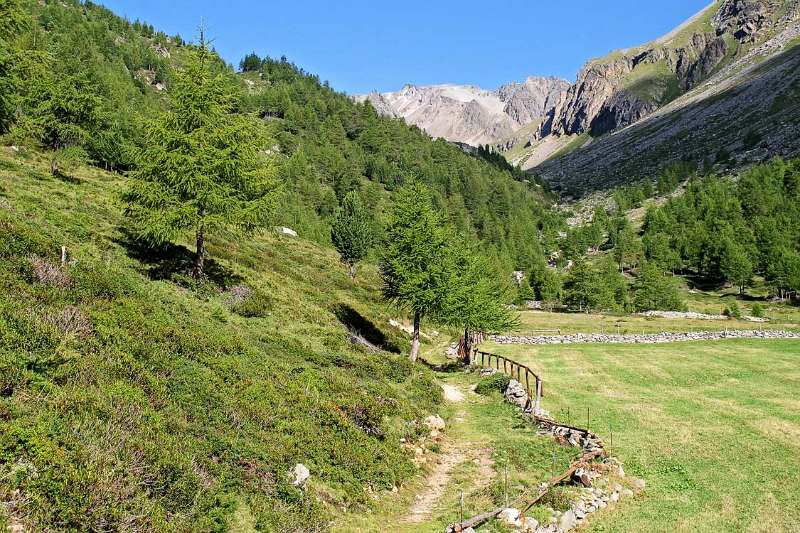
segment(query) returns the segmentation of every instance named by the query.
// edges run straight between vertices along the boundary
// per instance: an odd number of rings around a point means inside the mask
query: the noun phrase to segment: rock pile
[[[524,386],[516,380],[511,380],[506,388],[505,395],[507,401],[512,404],[523,409],[523,410],[527,408],[529,404],[530,398]]]
[[[665,332],[653,334],[625,334],[621,335],[609,334],[582,334],[547,336],[493,336],[489,339],[500,344],[535,345],[562,344],[588,344],[593,343],[616,344],[656,344],[693,341],[713,341],[729,339],[800,339],[800,333],[778,330],[730,330],[732,331],[676,332]]]
[[[604,444],[601,438],[597,435],[588,430],[581,429],[563,425],[547,417],[537,416],[535,421],[542,431],[542,434],[549,434],[556,438],[556,440],[565,445],[582,448],[585,453],[599,453],[604,451]]]
[[[723,315],[715,315],[692,312],[660,311],[649,311],[638,314],[641,316],[674,319],[691,319],[700,320],[723,321],[731,320],[729,316]],[[768,322],[770,319],[749,316],[745,316],[741,319],[752,322]]]

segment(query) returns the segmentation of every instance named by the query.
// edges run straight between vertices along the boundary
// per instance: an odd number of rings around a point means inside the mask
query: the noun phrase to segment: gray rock
[[[431,415],[426,418],[424,422],[430,431],[442,431],[445,429],[446,425],[445,421],[438,415]]]
[[[563,531],[568,531],[574,528],[576,524],[577,520],[575,513],[571,510],[567,510],[560,518],[559,523],[559,528]]]

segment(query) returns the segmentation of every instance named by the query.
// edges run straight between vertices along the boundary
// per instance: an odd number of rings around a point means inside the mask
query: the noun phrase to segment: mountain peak
[[[355,96],[356,101],[370,101],[379,113],[389,116],[400,117],[426,131],[434,137],[440,137],[453,142],[465,143],[474,146],[495,143],[514,135],[519,129],[540,118],[557,102],[561,93],[569,88],[569,83],[559,78],[530,76],[523,82],[511,82],[495,90],[488,90],[474,84],[442,84],[423,86],[405,85],[400,91],[385,93],[379,95]]]

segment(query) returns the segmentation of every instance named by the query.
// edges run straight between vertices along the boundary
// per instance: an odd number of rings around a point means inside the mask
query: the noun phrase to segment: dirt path
[[[414,503],[402,521],[408,523],[421,523],[430,519],[450,483],[454,470],[461,465],[471,461],[478,467],[477,473],[470,483],[471,487],[480,487],[490,483],[494,475],[492,455],[492,450],[483,447],[473,442],[465,440],[453,440],[448,438],[443,444],[443,448],[438,461],[428,476],[426,485],[422,492],[418,494]],[[460,403],[465,401],[466,397],[465,392],[454,386],[445,384],[443,388],[445,399],[452,403]],[[469,415],[466,410],[458,410],[452,418],[448,433],[453,431],[459,424],[465,424]]]

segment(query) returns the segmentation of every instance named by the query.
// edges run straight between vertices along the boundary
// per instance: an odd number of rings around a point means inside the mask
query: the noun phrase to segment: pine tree
[[[454,268],[452,257],[449,253],[450,235],[433,206],[430,189],[418,182],[413,182],[398,190],[390,215],[384,243],[384,250],[381,267],[384,298],[413,313],[414,325],[410,357],[411,361],[416,361],[419,351],[421,319],[427,316],[441,315],[447,306]]]
[[[595,306],[597,299],[597,290],[600,284],[599,275],[592,265],[583,259],[580,259],[575,262],[566,279],[564,287],[565,291],[565,300],[568,304],[576,307],[581,311],[588,311]]]
[[[720,261],[720,269],[725,278],[733,284],[739,289],[740,294],[744,294],[745,287],[750,284],[753,276],[753,265],[743,248],[739,245],[731,240],[725,241]]]
[[[616,240],[614,252],[614,256],[618,263],[620,271],[623,271],[626,265],[633,266],[639,258],[641,251],[641,242],[638,238],[635,231],[629,226],[625,226],[619,233]]]
[[[531,286],[535,292],[535,297],[546,305],[551,310],[555,305],[561,301],[563,294],[563,282],[559,273],[555,270],[550,268],[543,262],[531,268],[529,276]]]
[[[190,231],[194,233],[196,245],[195,263],[192,273],[196,278],[203,275],[207,235],[222,229],[253,230],[265,223],[274,210],[279,192],[270,161],[263,152],[269,141],[260,122],[255,118],[232,113],[235,100],[234,86],[222,75],[213,71],[213,57],[201,35],[200,45],[190,54],[185,68],[171,89],[169,109],[149,125],[145,148],[138,154],[136,170],[132,173],[133,181],[123,198],[128,202],[126,212],[136,235],[148,242],[158,244],[174,240]]]
[[[334,246],[340,255],[342,262],[348,265],[351,278],[355,281],[358,263],[367,257],[374,240],[374,234],[369,214],[362,202],[360,196],[355,190],[346,195],[338,212],[332,223],[331,238]]]
[[[240,63],[240,71],[245,72],[256,72],[260,70],[262,65],[262,60],[254,51],[244,57]]]

